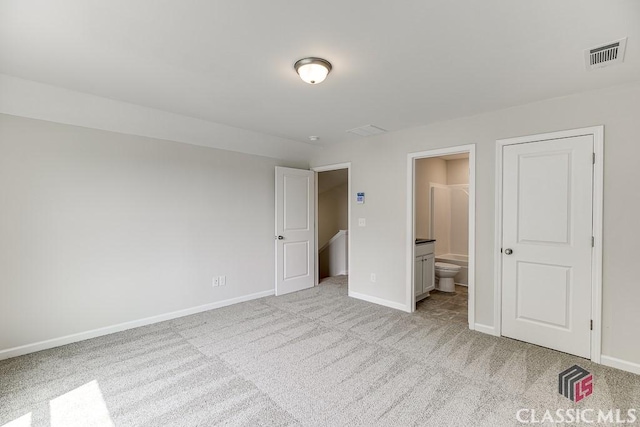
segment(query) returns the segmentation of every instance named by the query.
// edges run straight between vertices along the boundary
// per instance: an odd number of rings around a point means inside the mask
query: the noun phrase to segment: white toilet
[[[438,282],[437,289],[444,292],[455,292],[455,285],[454,278],[459,271],[460,273],[461,267],[457,265],[441,262],[435,262],[435,277],[438,278]]]

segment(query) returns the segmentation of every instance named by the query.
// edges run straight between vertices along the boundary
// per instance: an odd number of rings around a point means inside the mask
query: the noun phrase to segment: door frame
[[[472,144],[462,145],[411,153],[407,157],[407,210],[406,253],[407,260],[406,265],[406,290],[407,294],[406,305],[409,312],[415,312],[414,281],[415,235],[415,162],[417,159],[448,156],[446,155],[469,153],[469,225],[468,272],[468,325],[471,330],[476,329],[475,318],[475,300],[476,292],[475,281],[476,247],[475,243],[476,235],[476,145]]]
[[[346,162],[344,163],[340,163],[314,167],[310,168],[310,170],[315,172],[315,188],[314,192],[315,202],[315,211],[314,215],[315,221],[315,261],[315,286],[319,285],[319,253],[318,230],[318,173],[343,169],[347,169],[348,177],[348,223],[349,231],[347,235],[348,247],[348,270],[349,272],[352,258],[351,229],[351,214],[352,210],[351,199],[352,184],[351,173],[351,162]],[[347,289],[350,290],[350,274],[348,274]]]
[[[603,176],[604,154],[604,126],[590,127],[496,140],[495,187],[495,220],[494,261],[494,332],[495,336],[501,336],[502,304],[502,261],[501,252],[503,222],[502,217],[502,204],[503,190],[502,186],[503,168],[503,148],[509,145],[538,142],[566,138],[591,135],[593,138],[595,158],[593,171],[592,232],[595,240],[592,252],[592,305],[591,309],[593,324],[593,328],[591,332],[591,362],[600,363],[601,355],[602,320],[602,268],[603,230]]]

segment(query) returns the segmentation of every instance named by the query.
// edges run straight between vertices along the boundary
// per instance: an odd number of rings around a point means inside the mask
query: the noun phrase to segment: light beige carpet
[[[497,338],[468,330],[466,326],[415,314],[411,315],[347,297],[344,277],[326,281],[319,287],[285,296],[265,298],[0,362],[0,424],[30,420],[29,426],[53,425],[74,426],[106,425],[129,426],[260,425],[369,426],[510,426],[519,425],[515,413],[523,407],[539,411],[569,408],[640,408],[640,377],[554,351],[503,338]],[[557,374],[576,363],[594,374],[595,392],[577,404],[558,394]]]

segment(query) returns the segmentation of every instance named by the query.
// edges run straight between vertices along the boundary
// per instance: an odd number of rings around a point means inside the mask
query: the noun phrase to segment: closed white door
[[[580,356],[590,358],[591,329],[592,269],[593,136],[588,135],[545,141],[503,146],[503,183],[502,278],[502,335]]]
[[[276,282],[275,291],[277,296],[309,288],[314,286],[315,260],[314,256],[315,240],[314,217],[315,213],[315,200],[314,196],[315,182],[315,175],[312,171],[280,167],[276,167],[275,214],[276,222],[275,226],[276,244]]]

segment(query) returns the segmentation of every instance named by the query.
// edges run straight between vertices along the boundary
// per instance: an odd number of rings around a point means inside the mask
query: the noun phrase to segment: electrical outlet
[[[375,273],[371,273],[370,277],[370,281],[373,283],[377,282],[376,281],[376,275]]]
[[[219,276],[219,285],[221,286],[225,286],[226,284],[226,276],[222,275],[223,276]]]
[[[214,276],[212,280],[212,286],[215,287],[219,286],[219,278],[218,276]]]
[[[366,218],[358,218],[358,226],[363,227],[367,226],[366,225]]]

